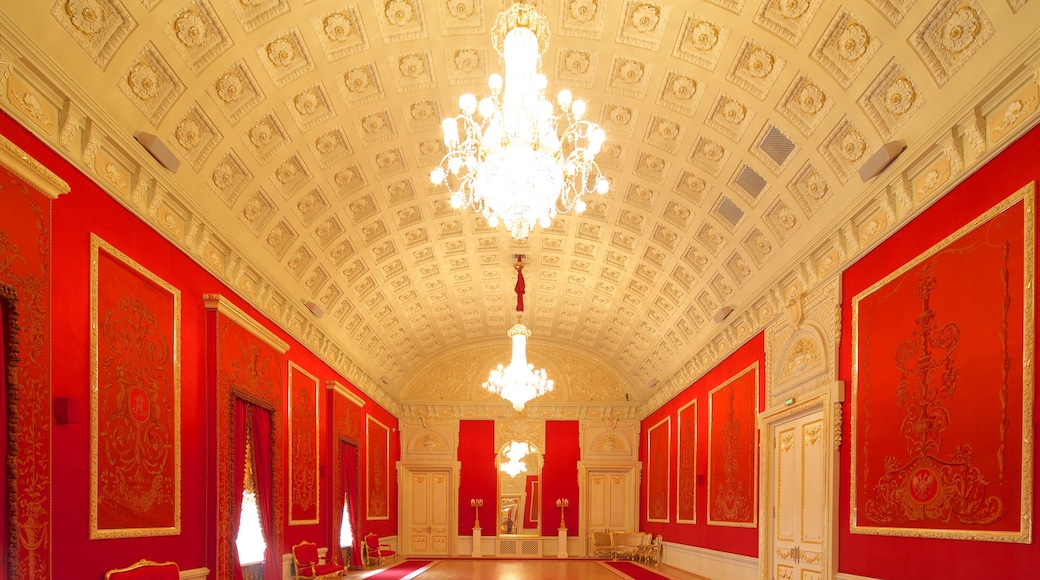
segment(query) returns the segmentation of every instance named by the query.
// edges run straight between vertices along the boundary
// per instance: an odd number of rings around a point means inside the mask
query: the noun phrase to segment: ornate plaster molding
[[[41,164],[4,136],[0,135],[0,164],[17,175],[41,193],[52,199],[55,199],[71,190],[69,184]]]

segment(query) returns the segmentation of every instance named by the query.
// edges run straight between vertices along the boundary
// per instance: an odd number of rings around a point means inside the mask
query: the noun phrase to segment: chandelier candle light
[[[484,502],[483,499],[471,499],[471,506],[475,508],[475,519],[474,528],[480,528],[479,515],[479,508],[482,507]]]
[[[529,5],[517,3],[498,16],[491,30],[493,46],[504,61],[505,78],[497,74],[490,75],[488,83],[491,94],[478,102],[474,94],[464,94],[459,99],[460,116],[445,118],[442,124],[447,154],[429,176],[433,184],[446,186],[451,194],[451,204],[457,208],[470,208],[483,214],[492,228],[502,221],[515,239],[525,239],[536,224],[548,228],[558,211],[584,211],[586,204],[581,197],[592,192],[603,194],[609,190],[609,184],[594,161],[605,139],[605,132],[597,124],[584,119],[586,103],[573,99],[569,90],[560,90],[557,99],[558,109],[545,98],[547,78],[538,72],[539,60],[549,43],[548,21]]]
[[[517,296],[517,323],[506,332],[512,341],[512,357],[508,366],[499,365],[491,371],[488,380],[481,386],[492,393],[497,394],[509,401],[517,412],[522,412],[526,403],[532,399],[553,390],[553,381],[548,379],[544,369],[535,369],[533,365],[527,362],[526,353],[526,339],[531,336],[531,331],[520,321],[523,310],[523,295],[525,291],[525,284],[522,272],[523,268],[522,256],[518,255],[517,262],[514,266],[518,274],[518,279],[515,289]]]
[[[566,509],[569,505],[569,499],[566,498],[556,499],[556,506],[560,508],[561,512],[560,528],[565,529],[566,527],[564,514]]]

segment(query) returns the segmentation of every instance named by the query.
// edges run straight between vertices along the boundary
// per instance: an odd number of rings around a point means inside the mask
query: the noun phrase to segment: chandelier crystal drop
[[[531,335],[531,331],[519,321],[523,310],[524,279],[522,274],[523,264],[519,256],[514,268],[519,272],[516,290],[518,298],[517,311],[517,323],[506,332],[512,341],[511,362],[506,366],[500,364],[490,372],[488,380],[483,383],[482,387],[492,393],[497,394],[511,403],[517,412],[522,412],[527,402],[534,398],[553,390],[553,381],[548,379],[544,369],[535,369],[533,365],[527,362],[526,351],[526,341]]]
[[[492,228],[503,222],[514,238],[525,239],[537,224],[547,228],[558,212],[574,210],[579,213],[585,210],[584,196],[591,193],[603,194],[609,190],[609,184],[594,160],[605,139],[605,133],[597,124],[584,119],[586,105],[565,89],[559,92],[556,108],[545,96],[547,78],[538,72],[539,59],[549,45],[548,21],[529,5],[518,3],[498,15],[492,30],[492,43],[505,62],[505,78],[497,74],[490,75],[488,83],[491,95],[478,101],[473,94],[463,94],[459,100],[460,115],[444,119],[442,126],[447,153],[430,175],[433,184],[447,186],[454,208],[469,208],[482,213]]]

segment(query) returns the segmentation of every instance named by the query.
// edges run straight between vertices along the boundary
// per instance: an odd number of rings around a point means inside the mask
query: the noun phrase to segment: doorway
[[[844,393],[840,382],[833,387],[798,404],[766,412],[760,418],[763,455],[760,523],[765,526],[764,541],[760,544],[759,561],[763,578],[778,580],[785,578],[833,578],[837,568],[837,475],[841,406],[838,393]]]
[[[450,555],[457,524],[457,516],[453,499],[457,495],[455,470],[449,466],[438,467],[430,466],[409,466],[401,465],[401,489],[399,541],[399,550],[403,555],[423,557]]]

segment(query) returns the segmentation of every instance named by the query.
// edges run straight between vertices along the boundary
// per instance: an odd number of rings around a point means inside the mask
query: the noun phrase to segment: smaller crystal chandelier
[[[553,389],[553,381],[547,378],[545,369],[535,369],[533,365],[527,362],[526,353],[526,340],[531,334],[530,330],[519,321],[523,311],[523,295],[525,291],[522,256],[517,255],[517,262],[514,266],[518,274],[518,280],[515,288],[517,295],[517,323],[506,332],[512,341],[512,357],[508,366],[499,365],[492,370],[487,381],[482,384],[483,388],[508,400],[517,412],[522,412],[526,403],[536,397],[540,396]]]
[[[527,472],[527,464],[522,460],[532,451],[527,442],[510,441],[502,451],[502,454],[509,460],[500,464],[500,470],[511,477],[515,477],[520,473]]]
[[[581,197],[590,193],[605,194],[610,187],[594,160],[605,139],[605,132],[596,124],[584,119],[586,103],[573,99],[569,90],[561,90],[557,97],[558,111],[545,96],[547,78],[538,72],[539,61],[549,42],[548,21],[529,5],[517,3],[498,15],[492,29],[492,44],[505,62],[505,79],[497,74],[490,75],[488,83],[491,94],[478,102],[474,94],[464,94],[459,98],[460,115],[444,119],[442,126],[447,153],[429,175],[433,184],[446,186],[450,192],[452,205],[457,208],[469,207],[483,214],[493,228],[501,221],[516,239],[526,238],[536,223],[547,228],[558,211],[584,211],[586,204]]]

